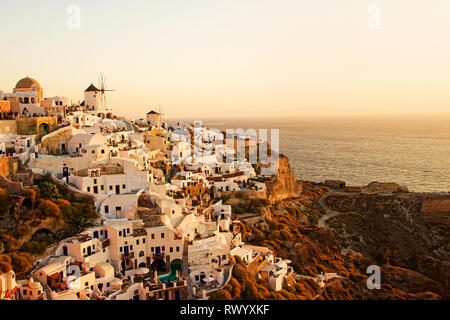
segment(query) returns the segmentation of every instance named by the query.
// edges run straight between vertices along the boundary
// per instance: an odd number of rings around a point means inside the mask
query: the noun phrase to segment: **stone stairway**
[[[188,247],[189,249],[188,241],[184,241],[183,248],[183,264],[182,262],[183,271],[182,269],[183,274],[183,278],[189,282],[188,267]]]

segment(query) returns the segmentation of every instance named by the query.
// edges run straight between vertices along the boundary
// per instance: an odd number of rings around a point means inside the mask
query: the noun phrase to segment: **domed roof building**
[[[15,88],[13,90],[14,94],[15,93],[19,91],[36,91],[38,94],[38,103],[41,99],[42,101],[43,94],[43,90],[39,82],[36,80],[27,76],[27,77],[24,78],[19,80],[16,84]]]

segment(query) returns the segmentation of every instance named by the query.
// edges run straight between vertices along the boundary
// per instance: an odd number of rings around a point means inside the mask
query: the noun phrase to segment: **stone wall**
[[[17,124],[16,120],[0,120],[0,134],[4,134],[8,133],[15,134],[17,133]]]
[[[13,193],[21,193],[23,190],[23,184],[20,182],[15,182],[11,181],[0,174],[0,186],[1,188],[5,188],[8,192]]]

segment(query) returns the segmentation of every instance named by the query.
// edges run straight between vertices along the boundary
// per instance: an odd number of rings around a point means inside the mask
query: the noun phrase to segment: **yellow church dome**
[[[29,89],[33,88],[34,85],[35,89],[42,89],[41,84],[40,86],[39,82],[34,79],[27,77],[24,78],[18,81],[15,87],[15,89]]]

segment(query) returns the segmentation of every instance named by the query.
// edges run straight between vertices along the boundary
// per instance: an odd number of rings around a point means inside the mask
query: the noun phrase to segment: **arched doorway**
[[[39,130],[39,134],[47,134],[49,131],[49,125],[46,123],[42,123],[41,125],[40,123],[38,130]]]
[[[174,274],[176,274],[176,271],[178,271],[179,276],[182,270],[182,261],[179,259],[173,259],[170,264],[171,272]]]
[[[151,265],[151,270],[154,271],[166,271],[166,265],[165,261],[161,259],[156,259],[158,260],[153,261]]]

